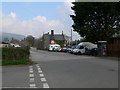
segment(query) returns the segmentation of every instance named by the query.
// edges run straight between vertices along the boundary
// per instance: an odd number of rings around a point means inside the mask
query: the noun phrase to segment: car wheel
[[[81,52],[78,52],[78,55],[81,55]]]

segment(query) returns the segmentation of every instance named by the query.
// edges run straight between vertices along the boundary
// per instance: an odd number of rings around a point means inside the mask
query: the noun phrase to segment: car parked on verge
[[[82,42],[78,44],[74,50],[73,48],[73,54],[85,54],[86,51],[92,49],[93,48],[97,48],[97,45],[90,42]]]

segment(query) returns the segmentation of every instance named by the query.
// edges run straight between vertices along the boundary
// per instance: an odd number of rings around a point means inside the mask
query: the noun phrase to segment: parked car
[[[86,51],[92,49],[93,48],[97,48],[97,45],[90,42],[81,42],[81,43],[77,45],[75,49],[73,49],[73,53],[76,54],[85,54]]]
[[[71,47],[71,50],[69,50],[69,53],[73,54],[73,49],[75,49],[77,45],[75,45]]]
[[[61,52],[67,52],[67,48],[66,47],[62,47],[61,50]]]
[[[97,48],[93,48],[89,50],[87,50],[85,51],[85,55],[88,55],[97,56],[97,51],[98,53]]]
[[[60,52],[61,52],[61,49],[63,48],[59,47],[55,49],[55,51]]]
[[[72,48],[67,48],[67,52],[70,53],[72,50]]]
[[[49,47],[49,51],[56,51],[58,47],[59,49],[60,47],[60,45],[58,44],[50,44]]]
[[[75,49],[73,49],[73,54],[77,54],[80,55],[85,53],[85,47],[81,45],[78,45],[78,47],[77,45]]]

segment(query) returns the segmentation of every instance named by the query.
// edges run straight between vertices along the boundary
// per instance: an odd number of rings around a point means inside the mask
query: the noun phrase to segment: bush
[[[30,56],[29,48],[1,48],[2,50],[2,60],[29,60],[29,54]]]
[[[23,65],[31,64],[35,63],[30,60],[3,60],[2,63],[3,67],[5,65]]]

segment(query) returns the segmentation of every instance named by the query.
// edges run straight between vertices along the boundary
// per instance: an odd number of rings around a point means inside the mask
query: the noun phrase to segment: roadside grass
[[[29,65],[34,64],[36,63],[30,60],[3,60],[1,64],[0,62],[0,65],[4,66],[11,65]]]

